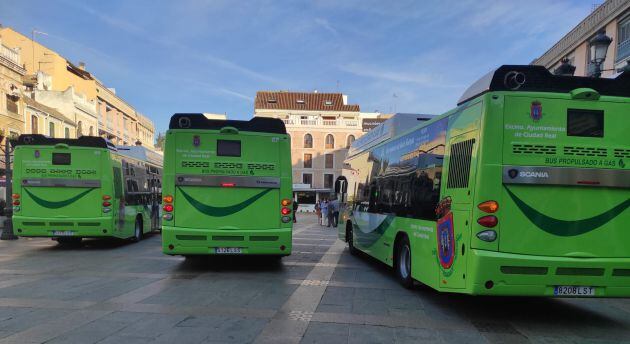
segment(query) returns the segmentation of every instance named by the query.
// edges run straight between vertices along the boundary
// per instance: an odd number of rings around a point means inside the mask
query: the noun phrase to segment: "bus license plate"
[[[238,254],[242,253],[241,250],[241,248],[235,247],[218,247],[216,248],[215,249],[215,253],[218,254]]]
[[[55,230],[57,231],[53,231],[53,236],[73,236],[74,234],[74,232],[72,231],[61,231]]]
[[[579,286],[555,286],[554,291],[554,296],[581,296],[579,297],[595,296],[595,287]]]

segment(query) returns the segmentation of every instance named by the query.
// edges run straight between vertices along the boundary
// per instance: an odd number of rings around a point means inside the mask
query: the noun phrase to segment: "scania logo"
[[[518,175],[518,170],[514,169],[510,169],[508,172],[508,176],[513,179],[517,177]]]
[[[542,171],[522,171],[519,173],[519,177],[532,178],[549,178],[548,172]]]

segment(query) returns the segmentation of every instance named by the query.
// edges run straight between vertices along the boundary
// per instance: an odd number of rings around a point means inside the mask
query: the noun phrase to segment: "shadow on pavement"
[[[601,307],[600,299],[582,299],[512,296],[475,296],[452,293],[442,293],[423,285],[418,285],[410,291],[420,297],[429,315],[433,312],[440,313],[435,316],[441,318],[455,317],[467,319],[482,332],[497,332],[512,333],[513,329],[509,323],[528,324],[535,326],[549,326],[559,329],[566,328],[567,331],[574,331],[576,327],[593,328],[600,330],[621,330],[625,325],[624,320],[604,315],[594,307]],[[398,283],[391,268],[379,261],[360,252],[355,256],[361,262],[365,263],[372,269],[391,281]]]
[[[177,271],[189,273],[194,272],[268,272],[280,271],[284,269],[280,258],[267,256],[219,256],[210,255],[206,256],[189,256],[178,266]]]
[[[108,238],[85,238],[79,243],[57,243],[49,247],[42,248],[42,250],[65,250],[69,251],[76,250],[76,251],[83,250],[87,251],[92,250],[111,250],[116,249],[130,245],[139,244],[148,239],[159,234],[159,232],[150,232],[144,234],[143,240],[139,243],[137,243],[130,239]]]

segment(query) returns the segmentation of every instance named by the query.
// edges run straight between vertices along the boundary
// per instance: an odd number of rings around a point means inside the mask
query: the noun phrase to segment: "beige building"
[[[115,144],[124,145],[133,145],[138,143],[154,149],[154,124],[145,116],[136,111],[131,105],[117,95],[114,89],[108,88],[86,69],[85,63],[74,64],[54,51],[7,27],[0,27],[0,36],[4,45],[19,53],[19,58],[25,70],[24,83],[28,95],[38,102],[55,109],[76,124],[72,136],[90,135],[106,137],[112,140]],[[29,123],[25,123],[28,128],[33,126]]]
[[[24,132],[24,115],[23,117],[24,106],[21,91],[22,79],[26,72],[21,63],[19,50],[5,46],[0,36],[0,129],[5,136],[18,135]]]
[[[574,75],[579,76],[590,76],[594,73],[595,67],[591,62],[589,45],[589,41],[599,32],[603,32],[613,40],[608,49],[605,60],[601,68],[603,69],[602,77],[611,77],[616,75],[621,68],[625,67],[630,59],[630,0],[607,0],[582,21],[558,42],[540,57],[533,61],[532,64],[545,66],[553,72],[559,67],[563,58],[567,58],[572,66],[576,67]]]
[[[367,118],[377,118],[382,115],[378,113],[362,114],[359,105],[348,104],[347,96],[340,93],[335,93],[272,91],[261,91],[256,93],[255,106],[255,116],[279,118],[283,120],[291,139],[291,147],[294,190],[305,211],[318,199],[329,197],[334,188],[334,182],[341,173],[343,162],[347,154],[347,150],[350,144],[364,133],[362,121]]]

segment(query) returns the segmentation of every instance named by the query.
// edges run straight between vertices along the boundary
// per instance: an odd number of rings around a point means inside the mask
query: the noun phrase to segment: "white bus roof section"
[[[163,156],[145,147],[141,146],[117,146],[118,154],[129,157],[137,160],[146,162],[162,167],[163,163]]]
[[[385,121],[354,141],[349,149],[348,156],[352,156],[360,152],[368,149],[388,139],[396,136],[418,125],[435,117],[434,115],[424,114],[397,113],[389,119]]]

